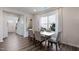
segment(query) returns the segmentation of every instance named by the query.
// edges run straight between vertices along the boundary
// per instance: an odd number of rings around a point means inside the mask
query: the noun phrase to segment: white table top
[[[33,29],[29,29],[27,30],[31,30]]]
[[[56,33],[52,31],[50,32],[49,32],[44,31],[39,33],[42,35],[50,36],[54,34]]]

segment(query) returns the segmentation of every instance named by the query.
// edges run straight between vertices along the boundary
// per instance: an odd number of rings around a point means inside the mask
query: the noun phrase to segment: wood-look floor
[[[7,37],[6,39],[5,37],[4,42],[0,42],[0,51],[34,51],[39,50],[40,46],[34,46],[36,45],[32,42],[34,41],[31,41],[31,40],[27,38],[23,38],[23,37],[15,33],[9,33],[8,39]]]
[[[6,39],[5,37],[4,42],[0,42],[0,51],[45,51],[44,42],[42,48],[40,50],[40,47],[37,42],[37,46],[35,46],[34,42],[27,38],[23,38],[23,37],[15,33],[9,33],[8,39],[7,37]],[[79,50],[78,48],[73,47],[65,45],[61,45],[62,47],[61,51],[74,51]],[[51,47],[50,46],[48,50],[51,51],[55,50],[55,45],[53,48]],[[59,48],[59,50],[60,50],[60,49]]]

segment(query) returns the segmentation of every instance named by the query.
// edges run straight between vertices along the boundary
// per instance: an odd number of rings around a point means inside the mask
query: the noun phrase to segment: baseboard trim
[[[72,47],[79,48],[79,47],[72,44],[64,43],[66,42],[61,42],[61,44],[67,45]]]

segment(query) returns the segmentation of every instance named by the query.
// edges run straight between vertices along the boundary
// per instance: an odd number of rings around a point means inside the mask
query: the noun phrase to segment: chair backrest
[[[56,41],[60,41],[61,33],[62,32],[58,32],[57,36]]]
[[[31,38],[32,37],[34,36],[33,32],[34,31],[30,30],[29,29],[28,34]]]
[[[35,40],[40,41],[41,41],[41,35],[39,31],[35,31]]]

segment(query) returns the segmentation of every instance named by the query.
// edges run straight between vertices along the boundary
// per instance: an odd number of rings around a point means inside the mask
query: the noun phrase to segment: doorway
[[[5,12],[3,12],[4,20],[4,38],[8,37],[9,33],[12,33],[17,34],[23,36],[24,34],[24,21],[23,16],[18,15],[16,14]]]

